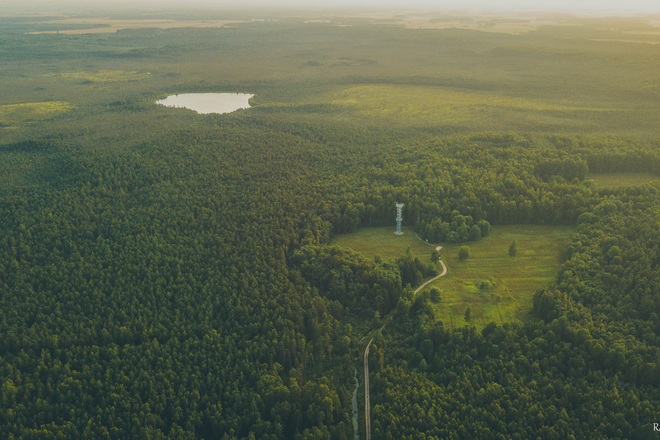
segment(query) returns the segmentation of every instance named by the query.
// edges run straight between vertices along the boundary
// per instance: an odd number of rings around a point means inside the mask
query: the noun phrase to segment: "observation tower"
[[[396,204],[397,212],[397,218],[396,216],[397,226],[396,231],[393,233],[396,235],[401,235],[404,233],[401,231],[402,213],[402,209],[404,205],[405,204]]]

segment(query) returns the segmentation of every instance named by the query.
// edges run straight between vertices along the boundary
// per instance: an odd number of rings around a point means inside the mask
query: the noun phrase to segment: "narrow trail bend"
[[[365,432],[366,440],[371,440],[370,423],[370,406],[369,383],[369,373],[368,358],[370,347],[374,339],[372,336],[364,352],[364,374],[365,396]],[[446,275],[448,270],[445,264],[442,260],[438,261],[442,265],[443,269],[442,273],[424,283],[413,292],[416,294],[426,287],[427,285],[440,278]],[[381,332],[391,317],[383,324],[384,325],[380,328]],[[434,248],[438,250],[442,249],[441,245]],[[434,245],[424,242],[432,247]],[[416,237],[422,241],[419,237],[415,234]]]
[[[442,260],[439,260],[439,262],[442,266],[444,271],[435,277],[427,281],[419,287],[414,291],[414,294],[416,294],[424,288],[429,284],[443,276],[447,274],[447,268],[445,264]]]
[[[422,239],[415,233],[415,237],[418,239],[423,243],[427,245],[431,246],[435,248],[435,250],[439,251],[444,247],[440,246],[435,246]]]

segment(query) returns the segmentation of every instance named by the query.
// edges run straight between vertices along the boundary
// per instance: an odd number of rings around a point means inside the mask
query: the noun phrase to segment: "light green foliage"
[[[84,72],[86,71],[64,73],[60,74],[64,78],[76,79],[94,82],[100,82],[104,83],[109,82],[119,82],[132,81],[150,78],[151,74],[147,72],[127,71],[117,70],[101,70],[94,72]]]
[[[367,258],[372,259],[379,255],[384,260],[393,260],[400,256],[405,254],[408,248],[415,256],[420,257],[426,255],[431,255],[433,247],[423,243],[415,237],[413,228],[402,226],[403,235],[394,235],[395,227],[392,227],[383,227],[361,228],[357,231],[353,233],[336,235],[332,240],[331,244],[356,251]]]
[[[492,321],[499,323],[528,320],[531,311],[534,292],[554,280],[560,267],[560,257],[567,240],[574,231],[574,227],[562,226],[543,226],[518,225],[514,226],[494,226],[490,236],[470,244],[470,257],[464,262],[459,261],[457,254],[460,245],[447,245],[444,262],[448,265],[448,274],[429,286],[440,288],[443,292],[443,301],[436,311],[439,318],[448,324],[452,319],[455,327],[462,326],[462,315],[466,304],[470,304],[472,309],[472,324],[480,328]],[[508,248],[514,239],[523,251],[515,258],[508,257]]]
[[[435,310],[444,322],[450,322],[449,316],[453,314],[454,326],[461,326],[464,304],[472,304],[472,323],[480,329],[490,321],[505,322],[528,320],[534,292],[553,280],[560,266],[560,258],[564,245],[574,230],[571,226],[494,226],[489,236],[469,246],[469,258],[462,262],[458,256],[461,245],[447,245],[443,250],[444,260],[448,267],[448,275],[429,285],[444,291],[442,305]],[[355,233],[336,236],[331,244],[352,249],[371,259],[376,253],[389,254],[390,260],[404,254],[408,244],[400,243],[403,237],[392,234],[392,228],[362,228]],[[434,248],[420,242],[413,236],[409,243],[417,256],[427,254]],[[514,259],[508,257],[508,251],[513,239],[526,249]],[[415,249],[415,241],[421,246]]]
[[[0,129],[5,128],[19,126],[28,122],[42,120],[46,118],[55,116],[64,113],[73,109],[73,107],[70,103],[63,101],[51,101],[47,102],[33,102],[20,104],[0,105]]]
[[[464,261],[468,259],[470,255],[470,248],[467,246],[461,246],[458,251],[458,258],[460,261]]]
[[[134,130],[123,126],[128,122],[98,110],[108,104],[128,98],[141,100],[141,104],[153,103],[159,94],[201,91],[244,91],[258,94],[253,100],[264,112],[309,121],[326,122],[330,119],[350,125],[358,121],[383,127],[421,127],[442,133],[507,130],[593,134],[658,135],[660,128],[656,123],[658,84],[657,68],[647,61],[654,58],[654,44],[606,44],[589,40],[588,31],[574,26],[571,32],[579,35],[566,47],[566,25],[515,37],[466,30],[458,39],[452,30],[429,30],[424,33],[392,27],[385,30],[373,26],[371,20],[350,20],[351,28],[322,24],[301,24],[295,20],[237,24],[228,28],[175,30],[134,30],[86,36],[66,35],[25,35],[29,32],[62,24],[27,24],[6,22],[0,30],[7,38],[0,60],[5,68],[0,88],[3,103],[18,104],[48,100],[70,102],[92,119],[79,120],[82,114],[42,127],[54,131],[61,123],[73,140],[93,121],[95,129],[86,134],[94,141]],[[178,128],[192,122],[175,109],[152,107],[130,115],[147,133]],[[597,30],[598,35],[613,33],[611,40],[626,39],[616,32]],[[112,144],[123,148],[129,140],[118,138]],[[287,42],[307,41],[308,50]],[[651,34],[633,38],[655,41]],[[337,44],[348,39],[361,44]],[[511,76],[512,65],[520,75]]]
[[[394,124],[402,126],[424,126],[437,124],[453,125],[463,127],[470,125],[481,130],[495,129],[506,120],[515,120],[515,115],[524,115],[526,123],[533,122],[536,127],[547,127],[557,124],[576,125],[575,118],[590,118],[590,113],[609,115],[614,113],[621,114],[614,109],[591,107],[578,107],[556,104],[551,100],[543,100],[513,97],[500,92],[437,87],[426,87],[407,85],[365,85],[338,90],[326,98],[333,104],[344,106],[351,110],[351,117],[357,117],[373,124]]]
[[[434,287],[429,290],[430,299],[435,303],[437,303],[441,301],[441,292],[438,288]]]
[[[614,188],[635,186],[653,182],[658,180],[658,176],[650,173],[600,173],[598,174],[589,174],[588,179],[594,182],[595,188]]]
[[[511,257],[516,257],[518,251],[517,242],[515,239],[509,246],[508,251],[508,255]]]

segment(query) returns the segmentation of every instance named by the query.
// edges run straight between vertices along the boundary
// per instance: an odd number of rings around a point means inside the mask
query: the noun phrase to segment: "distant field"
[[[376,24],[397,24],[413,29],[465,29],[489,32],[516,34],[537,30],[540,26],[556,25],[561,24],[559,20],[544,16],[539,14],[527,13],[518,14],[514,17],[497,17],[490,13],[483,14],[459,15],[441,15],[431,19],[427,13],[410,13],[406,15],[399,15],[393,16],[388,13],[377,14],[373,13],[368,16],[373,18]]]
[[[90,25],[90,28],[84,29],[76,29],[57,31],[45,31],[29,32],[32,34],[51,34],[56,33],[76,35],[82,34],[115,33],[120,30],[127,29],[139,29],[158,28],[162,29],[183,28],[203,28],[222,27],[228,24],[244,22],[242,21],[220,20],[181,20],[159,19],[129,19],[93,18],[88,17],[84,19],[80,18],[60,19],[45,23],[51,23],[65,25]]]
[[[59,74],[63,77],[67,78],[85,80],[95,82],[116,82],[138,80],[147,78],[151,75],[146,72],[140,73],[136,71],[110,70],[100,70],[95,72],[85,72],[85,71],[65,73]]]
[[[586,178],[595,182],[597,188],[627,187],[639,185],[659,180],[658,176],[650,173],[604,173],[600,174],[591,174]]]
[[[576,26],[543,26],[572,21],[529,13],[513,19],[486,14],[478,16],[422,14],[396,15],[386,12],[353,19],[315,16],[304,19],[243,22],[211,18],[179,20],[143,15],[135,19],[62,15],[26,24],[21,16],[0,30],[0,35],[23,35],[20,40],[8,40],[0,53],[0,95],[3,104],[52,100],[73,102],[81,111],[70,120],[101,111],[123,114],[105,104],[157,94],[192,92],[236,91],[254,93],[259,104],[283,107],[282,115],[273,109],[268,113],[297,121],[383,127],[389,129],[430,128],[443,134],[491,131],[638,136],[659,139],[658,110],[658,69],[653,63],[658,45],[595,42],[580,38],[568,46],[563,32]],[[95,143],[116,130],[112,115],[98,120],[100,128],[89,135]],[[148,112],[130,112],[130,119],[145,124],[154,118]],[[114,33],[117,29],[170,28],[183,26],[187,29]],[[621,33],[586,32],[584,38],[619,38]],[[175,125],[180,114],[161,112],[167,120],[162,127]],[[627,34],[623,39],[654,40],[654,35]],[[521,32],[542,26],[539,31],[513,36],[487,32]],[[3,130],[13,140],[29,135],[18,130]],[[59,120],[43,124],[43,130],[60,129]],[[51,34],[98,32],[90,37]],[[51,32],[38,38],[25,32]],[[420,31],[405,26],[438,28]]]
[[[429,285],[426,289],[436,287],[442,291],[442,299],[436,308],[438,316],[447,326],[460,327],[466,324],[464,314],[468,304],[473,311],[469,324],[481,328],[490,322],[509,322],[526,319],[532,307],[533,296],[536,291],[555,280],[560,266],[560,256],[566,241],[575,229],[569,226],[548,226],[516,225],[494,227],[491,235],[477,242],[446,245],[442,250],[443,260],[449,269],[446,276]],[[371,260],[377,254],[389,259],[404,253],[409,245],[414,255],[426,260],[434,248],[419,241],[410,228],[403,228],[404,236],[393,235],[394,227],[382,228],[364,228],[355,233],[337,236],[331,244],[353,249]],[[471,256],[463,263],[456,256],[461,245],[469,245]],[[513,240],[517,240],[518,252],[516,258],[508,257],[508,248]],[[487,282],[491,286],[481,289],[482,282]]]
[[[352,118],[357,116],[372,123],[405,126],[436,125],[456,125],[477,124],[482,129],[489,129],[500,125],[505,121],[526,124],[533,124],[539,127],[551,127],[557,125],[579,127],[582,121],[587,121],[597,114],[599,118],[607,114],[619,113],[615,108],[591,108],[561,104],[541,100],[508,96],[500,92],[406,85],[361,85],[334,91],[327,99],[333,104],[346,106],[350,113],[345,117]]]
[[[393,259],[404,254],[409,246],[413,254],[430,262],[430,257],[433,247],[425,244],[415,237],[413,228],[409,227],[402,227],[403,235],[398,236],[394,234],[395,226],[389,227],[361,228],[356,233],[337,235],[330,244],[351,249],[372,260],[378,254],[385,260]]]
[[[61,101],[51,101],[47,102],[36,102],[20,104],[4,105],[0,105],[0,128],[6,128],[11,127],[20,123],[47,118],[73,109],[73,106],[67,102]]]

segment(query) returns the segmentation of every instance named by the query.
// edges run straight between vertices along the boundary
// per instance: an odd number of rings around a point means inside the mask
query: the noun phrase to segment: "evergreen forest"
[[[225,27],[130,28],[112,32],[78,32],[101,24],[83,25],[41,16],[0,15],[0,439],[100,439],[345,440],[365,437],[363,355],[368,339],[372,439],[658,439],[653,424],[660,422],[660,184],[660,31],[653,17],[590,19],[562,15],[523,33],[405,27],[405,19],[236,11],[156,13],[149,17],[176,20],[231,20]],[[405,253],[393,259],[371,258],[331,244],[332,237],[375,226],[395,227],[396,203],[404,203],[403,223],[428,243],[472,243],[501,225],[573,225],[555,280],[534,292],[529,314],[517,321],[455,327],[435,315],[443,293],[414,290],[440,272],[430,257]],[[254,94],[250,108],[226,114],[204,114],[154,104],[172,93],[237,92]],[[648,183],[602,186],[594,175],[650,175]],[[357,380],[358,424],[355,432],[352,403]],[[431,24],[459,18],[436,15],[426,17]],[[130,20],[133,16],[113,11],[112,20]],[[502,252],[502,258],[515,258],[520,248]],[[498,23],[483,21],[486,31]]]

